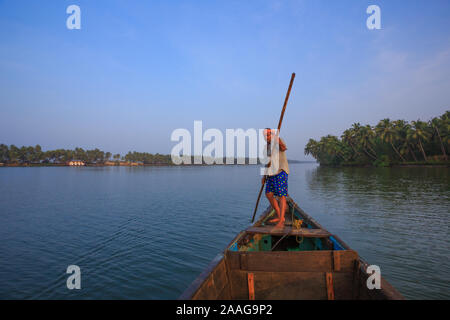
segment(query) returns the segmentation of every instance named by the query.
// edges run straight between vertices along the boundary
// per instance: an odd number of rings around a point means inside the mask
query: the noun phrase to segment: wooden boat
[[[294,300],[298,299],[319,300],[341,300],[404,299],[402,295],[381,276],[381,289],[369,289],[367,285],[368,274],[367,270],[368,264],[359,257],[357,252],[353,250],[338,237],[331,234],[299,207],[292,199],[288,197],[288,206],[285,216],[286,220],[284,228],[277,228],[265,222],[275,213],[270,206],[254,225],[243,231],[215,258],[201,275],[186,289],[179,299],[208,300],[249,299],[279,299]]]

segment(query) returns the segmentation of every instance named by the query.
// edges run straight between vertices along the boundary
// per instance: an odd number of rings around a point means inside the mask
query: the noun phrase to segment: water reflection
[[[422,168],[332,168],[319,166],[305,172],[309,197],[308,202],[313,203],[312,208],[319,216],[320,221],[333,232],[339,234],[370,263],[378,264],[387,277],[407,298],[450,298],[450,267],[449,263],[450,243],[448,239],[449,233],[449,217],[450,191],[449,168]]]

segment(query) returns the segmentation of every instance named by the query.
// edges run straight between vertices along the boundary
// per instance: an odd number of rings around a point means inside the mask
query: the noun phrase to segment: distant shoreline
[[[263,164],[248,164],[250,163],[240,164],[236,163],[230,164],[180,164],[181,165],[163,163],[159,164],[132,163],[120,162],[121,163],[94,164],[74,165],[70,165],[67,163],[26,163],[22,164],[18,163],[0,163],[0,168],[5,167],[182,167],[205,166],[260,166]],[[374,168],[375,166],[367,164],[343,164],[335,166],[331,165],[321,164],[315,161],[310,161],[288,160],[289,164],[311,164],[316,163],[322,167],[337,168]],[[433,162],[424,163],[419,162],[417,163],[408,163],[404,164],[398,163],[385,167],[397,168],[401,167],[405,168],[412,167],[450,167],[450,162],[447,163],[443,162],[431,163]]]
[[[203,166],[223,166],[227,165],[242,166],[258,166],[263,165],[259,163],[255,164],[251,164],[247,163],[241,164],[236,163],[230,164],[180,164],[180,165],[164,163],[158,164],[139,163],[133,162],[108,162],[110,163],[96,164],[89,164],[89,163],[81,165],[71,165],[67,163],[0,163],[0,167],[180,167]],[[314,163],[318,163],[315,161],[310,161],[288,160],[288,163],[293,164]]]

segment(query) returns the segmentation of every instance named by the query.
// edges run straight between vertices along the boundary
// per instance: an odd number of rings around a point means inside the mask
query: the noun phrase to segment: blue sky
[[[212,1],[76,0],[64,1],[44,0],[38,1],[0,0],[0,143],[23,145],[39,144],[44,148],[100,148],[106,151],[124,153],[130,150],[169,153],[175,143],[170,141],[170,133],[177,128],[186,128],[193,131],[193,120],[203,120],[203,128],[253,128],[276,127],[291,73],[296,72],[297,76],[281,132],[288,145],[290,159],[306,159],[302,151],[309,137],[318,138],[329,133],[339,135],[354,122],[374,124],[382,118],[413,120],[418,119],[427,120],[450,109],[450,2],[446,0],[422,1],[380,0],[306,1]],[[81,30],[67,30],[66,25],[66,9],[71,3],[81,7]],[[366,8],[372,4],[380,5],[382,30],[366,29]]]

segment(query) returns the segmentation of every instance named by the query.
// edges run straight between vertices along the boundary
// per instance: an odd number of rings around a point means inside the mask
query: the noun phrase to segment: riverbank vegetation
[[[321,165],[342,166],[372,166],[411,165],[449,165],[450,127],[450,111],[446,111],[442,116],[434,118],[427,122],[419,120],[408,122],[404,120],[391,121],[390,119],[384,119],[374,126],[356,123],[350,128],[344,131],[340,138],[333,135],[328,135],[318,140],[310,139],[304,150],[305,154],[313,156]]]
[[[72,165],[105,166],[112,166],[116,165],[125,166],[137,166],[141,165],[154,166],[160,166],[175,165],[172,161],[171,156],[157,153],[153,154],[145,152],[128,152],[124,157],[119,154],[114,154],[97,149],[89,150],[85,150],[81,148],[75,148],[74,150],[62,149],[43,151],[40,145],[18,147],[14,145],[8,146],[4,144],[0,144],[0,166],[59,166],[70,165],[70,163],[75,161],[77,163]],[[234,158],[233,164],[248,164],[255,163],[257,159],[250,161],[249,157],[240,159]],[[204,157],[201,164],[209,164],[215,160],[207,161]],[[224,157],[221,162],[216,162],[224,164],[227,162]],[[194,164],[194,158],[192,155],[190,164]]]
[[[85,150],[81,148],[76,148],[73,150],[59,149],[43,151],[40,145],[25,147],[27,146],[18,147],[14,145],[8,146],[4,144],[0,144],[0,163],[9,166],[36,165],[64,165],[71,161],[76,160],[81,161],[88,165],[117,165],[129,163],[153,165],[171,165],[172,163],[170,155],[155,154],[135,152],[128,152],[124,157],[119,154],[114,154],[97,149],[89,150]]]

